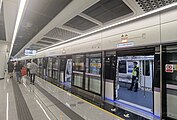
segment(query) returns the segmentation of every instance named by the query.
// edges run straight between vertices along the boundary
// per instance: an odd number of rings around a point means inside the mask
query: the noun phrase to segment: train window
[[[144,61],[143,62],[143,75],[148,76],[150,76],[150,61],[148,60]],[[144,69],[145,66],[145,71]],[[144,74],[144,72],[145,72],[145,73]]]
[[[119,68],[118,66],[119,70],[119,73],[127,73],[126,60],[123,60],[119,61]]]

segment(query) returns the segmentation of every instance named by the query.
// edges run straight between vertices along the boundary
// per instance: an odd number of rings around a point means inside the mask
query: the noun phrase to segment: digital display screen
[[[29,56],[32,55],[36,55],[37,51],[36,50],[32,50],[26,49],[25,51],[25,55]]]

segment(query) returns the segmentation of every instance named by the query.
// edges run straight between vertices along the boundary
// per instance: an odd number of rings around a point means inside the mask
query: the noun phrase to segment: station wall
[[[1,68],[0,66],[0,79],[4,78],[5,72],[5,68],[7,64],[6,61],[7,63],[6,55],[7,57],[7,45],[5,44],[0,44],[0,56],[1,54],[0,64]]]

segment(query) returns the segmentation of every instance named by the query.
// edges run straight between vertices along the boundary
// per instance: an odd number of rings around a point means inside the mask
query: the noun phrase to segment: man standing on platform
[[[37,72],[38,68],[38,65],[33,61],[35,60],[31,60],[30,67],[29,65],[30,73],[30,84],[33,84],[34,85],[35,80],[35,76]]]
[[[132,80],[131,87],[127,90],[132,90],[135,83],[135,91],[136,93],[138,89],[138,85],[139,73],[139,67],[136,65],[139,64],[135,61],[136,62],[132,62],[134,63],[134,67],[132,73]]]

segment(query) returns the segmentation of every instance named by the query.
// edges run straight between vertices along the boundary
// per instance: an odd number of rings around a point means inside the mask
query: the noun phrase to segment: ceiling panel
[[[17,44],[20,42],[18,41],[23,41],[23,45],[22,43],[17,46],[19,47],[15,47],[15,45],[12,52],[12,56],[14,55],[28,43],[42,28],[46,25],[60,12],[73,0],[30,0],[28,4],[27,9],[21,24],[19,29],[15,43]]]
[[[33,44],[29,47],[35,47],[42,48],[46,47],[46,46],[35,44]]]
[[[124,16],[128,14],[133,13],[133,11],[121,0],[100,0],[99,2],[89,8],[83,12],[85,14],[97,20],[102,22],[103,23],[107,22],[114,19]]]
[[[98,26],[98,25],[86,19],[79,16],[77,16],[75,17],[66,23],[64,25],[77,29],[82,31],[87,30],[96,26]]]
[[[40,40],[44,41],[53,42],[54,43],[59,42],[61,41],[53,39],[45,38],[45,37]]]
[[[40,47],[34,46],[30,46],[30,49],[34,50],[38,50],[42,48]]]
[[[161,7],[171,4],[175,2],[177,2],[177,0],[134,0],[138,3],[136,4],[140,4],[138,5],[146,12],[150,12],[148,11],[154,10]]]
[[[4,23],[4,13],[2,8],[2,11],[0,12],[0,40],[4,40],[5,41],[6,40],[6,35],[5,35],[5,23]],[[3,8],[3,7],[2,7]]]
[[[62,40],[67,40],[74,37],[81,35],[80,34],[69,31],[59,28],[55,28],[53,29],[46,34],[45,36],[50,37],[56,38]]]
[[[52,45],[52,43],[50,43],[42,41],[38,41],[37,43],[48,45]]]

